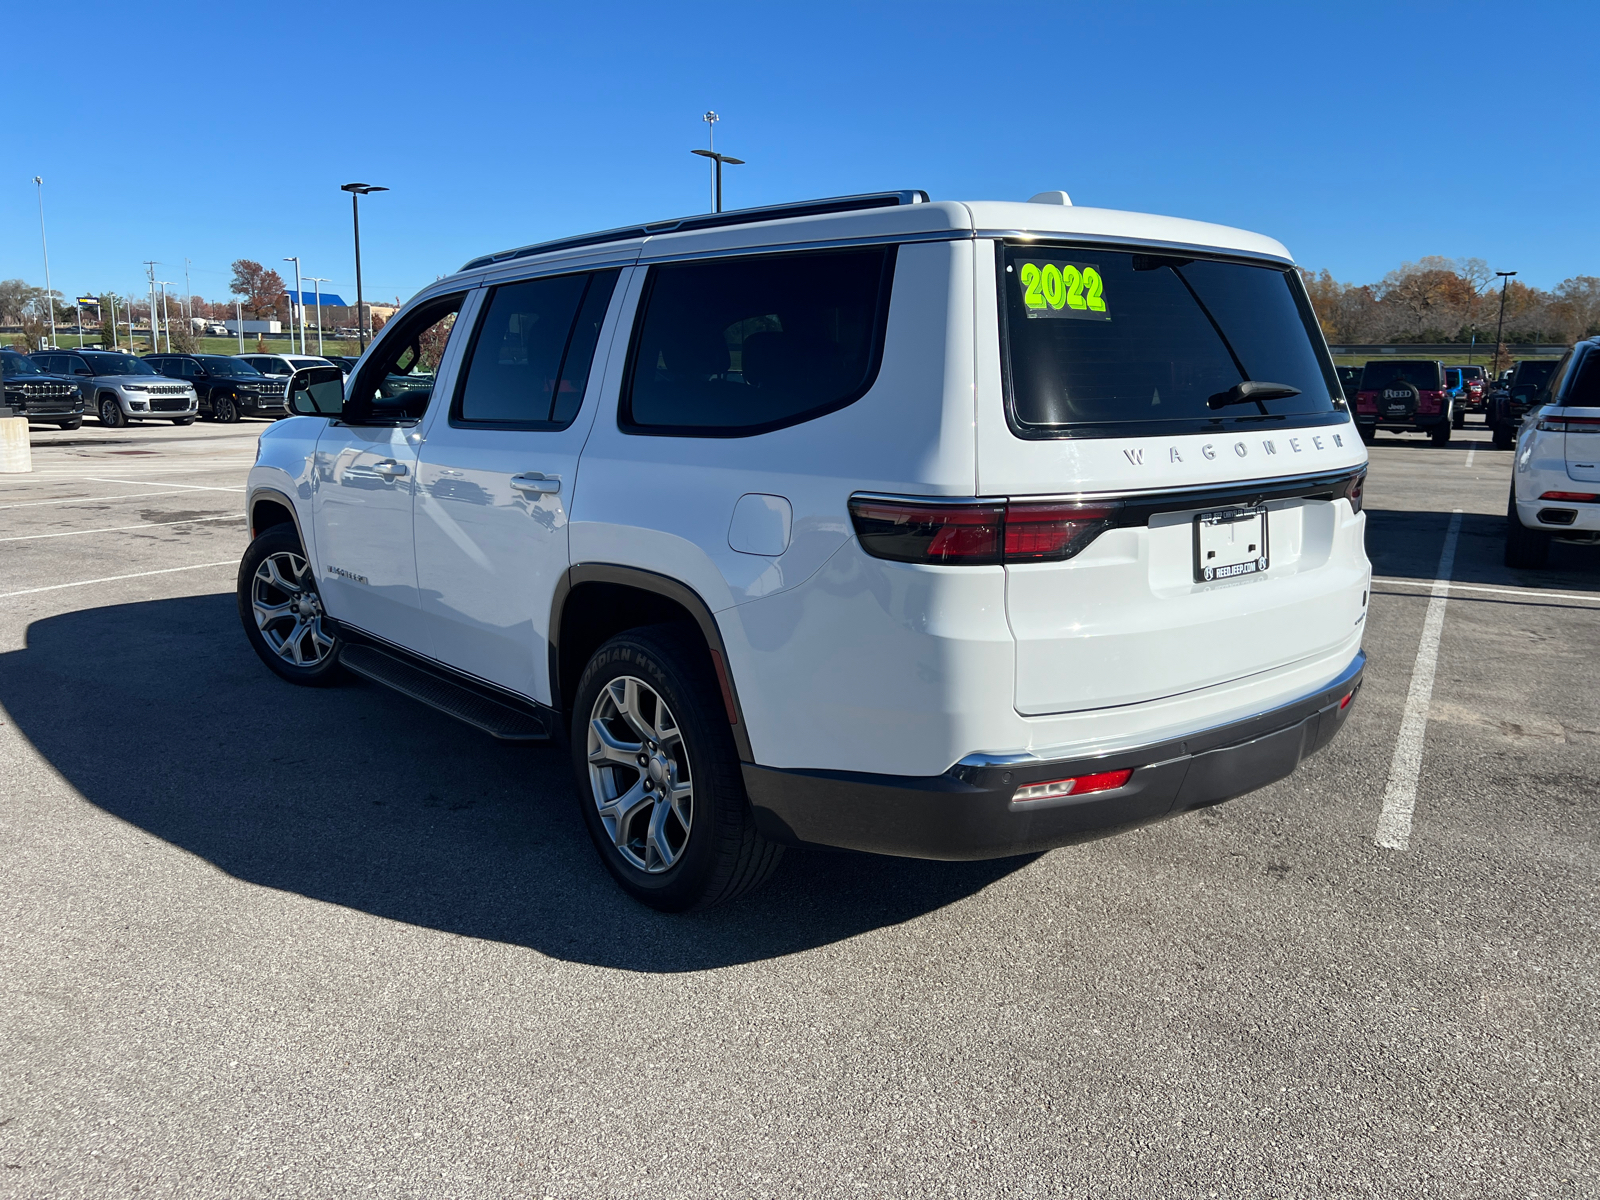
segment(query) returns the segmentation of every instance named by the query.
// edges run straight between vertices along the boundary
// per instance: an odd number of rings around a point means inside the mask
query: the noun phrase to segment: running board
[[[492,697],[464,682],[454,681],[375,646],[364,644],[346,644],[341,653],[341,663],[351,671],[430,706],[503,740],[518,742],[548,741],[552,736],[549,722],[539,714],[515,707]]]

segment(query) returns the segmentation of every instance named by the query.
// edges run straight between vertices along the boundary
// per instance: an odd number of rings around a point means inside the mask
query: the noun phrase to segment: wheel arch
[[[563,711],[570,711],[579,678],[592,653],[610,637],[635,627],[687,619],[698,628],[723,699],[733,736],[742,761],[754,761],[726,649],[716,619],[702,597],[685,583],[654,572],[620,565],[590,563],[571,566],[553,596],[549,630],[549,664],[552,705]]]
[[[291,498],[277,488],[259,487],[251,491],[247,509],[251,540],[267,529],[285,523],[292,524],[303,549],[309,552],[309,545],[300,524],[298,514]]]

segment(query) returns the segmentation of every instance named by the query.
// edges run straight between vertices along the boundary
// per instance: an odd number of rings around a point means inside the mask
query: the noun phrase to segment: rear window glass
[[[1002,275],[1013,425],[1026,436],[1097,436],[1190,433],[1255,424],[1320,424],[1346,421],[1342,391],[1303,290],[1292,269],[1217,260],[1061,246],[1005,246]],[[1238,402],[1244,381],[1283,385],[1272,398]]]
[[[1543,385],[1550,377],[1554,370],[1559,364],[1559,360],[1552,359],[1539,361],[1529,360],[1520,361],[1516,364],[1513,372],[1512,381],[1513,385],[1524,385],[1528,384]]]
[[[752,434],[786,426],[841,408],[863,395],[875,376],[880,355],[895,254],[893,247],[654,265],[636,334],[622,416],[623,427],[639,432],[718,436]]]
[[[1398,361],[1368,362],[1363,373],[1361,391],[1380,390],[1396,383],[1408,383],[1420,390],[1440,390],[1444,387],[1441,368],[1436,361]]]

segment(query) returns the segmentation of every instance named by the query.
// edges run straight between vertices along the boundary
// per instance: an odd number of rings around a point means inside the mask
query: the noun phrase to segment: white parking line
[[[1404,851],[1409,845],[1439,647],[1462,516],[1460,508],[1454,510],[1446,532],[1409,688],[1398,739],[1391,762],[1375,836],[1377,846]]]
[[[1468,451],[1465,462],[1465,466],[1469,468],[1473,466],[1476,449],[1475,445]]]
[[[148,522],[118,527],[105,527],[93,529],[64,531],[49,533],[0,538],[0,543],[8,543],[26,540],[35,540],[132,530],[145,528],[225,520],[245,520],[245,514],[231,514],[158,522]]]
[[[84,503],[99,501],[133,501],[155,496],[183,494],[175,489],[167,489],[153,492],[127,493],[116,495],[92,496],[0,504],[0,510],[19,508]],[[244,489],[215,489],[239,491]]]
[[[224,566],[237,567],[239,560],[222,561],[127,574],[19,590],[0,594],[0,599],[83,586],[192,570]]]
[[[1452,591],[1481,593],[1536,598],[1585,601],[1600,604],[1600,593],[1582,594],[1571,594],[1520,588],[1500,588],[1445,582],[1443,586]],[[1431,588],[1439,587],[1439,581],[1427,582],[1374,576],[1371,582],[1408,587]]]
[[[176,489],[242,492],[245,489],[241,486],[227,486],[193,485],[178,483],[174,481],[160,481],[164,486]],[[156,486],[156,483],[148,483],[138,480],[132,480],[84,476],[85,481],[122,484],[136,486]]]

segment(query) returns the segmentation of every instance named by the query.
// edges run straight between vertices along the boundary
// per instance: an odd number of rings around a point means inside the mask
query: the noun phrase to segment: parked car
[[[1460,429],[1464,427],[1466,414],[1469,410],[1476,381],[1470,380],[1465,376],[1462,367],[1445,367],[1445,387],[1450,399],[1453,429]]]
[[[1427,432],[1435,445],[1448,445],[1450,438],[1454,411],[1447,391],[1443,363],[1437,360],[1384,359],[1366,362],[1358,392],[1355,418],[1364,441],[1371,442],[1379,428],[1389,432]]]
[[[160,354],[147,356],[146,361],[162,374],[190,382],[199,396],[199,412],[223,423],[235,422],[242,416],[282,417],[286,412],[284,401],[286,379],[268,379],[249,364],[234,356],[202,354]]]
[[[1529,412],[1519,431],[1508,508],[1505,562],[1516,569],[1544,567],[1553,540],[1600,545],[1600,337],[1575,344],[1552,372],[1534,409]]]
[[[332,364],[339,367],[348,376],[354,369],[360,358],[353,356],[326,355],[327,360]]]
[[[1349,407],[1353,410],[1356,404],[1360,381],[1363,368],[1356,366],[1339,366],[1335,368],[1342,392]]]
[[[11,350],[0,350],[0,375],[3,379],[3,404],[11,409],[15,415],[26,417],[31,424],[54,424],[65,430],[76,429],[82,425],[84,409],[84,391],[79,381],[49,370],[31,358]]]
[[[1504,388],[1491,397],[1486,420],[1493,434],[1493,445],[1500,449],[1510,449],[1515,442],[1517,431],[1528,411],[1540,402],[1539,397],[1559,362],[1553,359],[1523,359],[1516,362],[1507,374]]]
[[[235,356],[252,366],[264,376],[287,378],[300,368],[312,366],[331,365],[331,360],[324,357],[292,354],[288,355],[247,353]]]
[[[185,426],[194,423],[197,410],[194,388],[184,383],[161,379],[146,361],[133,355],[114,351],[54,351],[37,352],[32,358],[50,370],[77,379],[84,390],[87,410],[95,412],[102,427],[117,428],[150,420],[171,421],[174,425]]]
[[[1489,382],[1487,369],[1479,365],[1468,365],[1459,368],[1466,387],[1466,403],[1468,411],[1482,413],[1487,405]]]
[[[582,818],[609,872],[635,898],[664,910],[703,907],[735,896],[768,876],[785,844],[816,844],[927,858],[972,859],[1029,853],[1216,803],[1283,777],[1340,730],[1362,679],[1368,564],[1361,504],[1366,458],[1291,256],[1272,238],[1197,222],[1044,203],[930,203],[922,193],[892,193],[701,217],[596,235],[593,266],[571,257],[582,239],[476,260],[424,289],[388,323],[346,388],[331,366],[295,373],[292,418],[263,432],[245,500],[252,536],[237,578],[243,630],[265,665],[295,684],[327,684],[343,666],[509,739],[537,740],[568,730]]]

